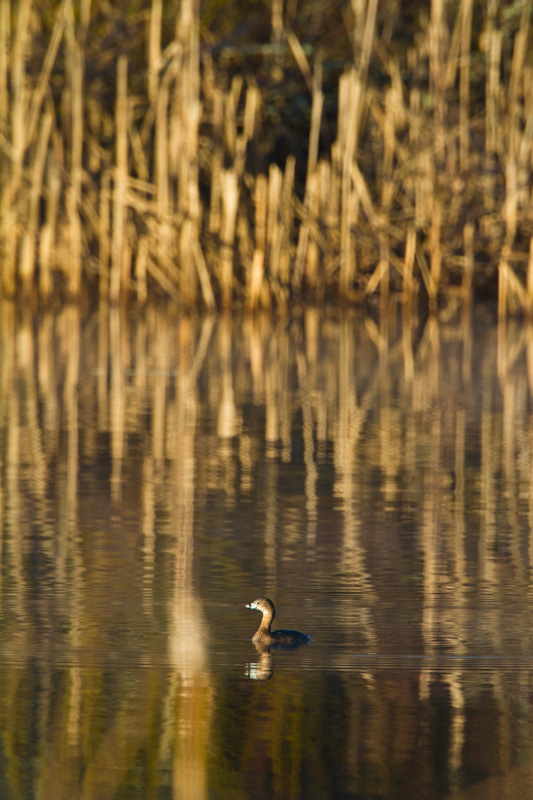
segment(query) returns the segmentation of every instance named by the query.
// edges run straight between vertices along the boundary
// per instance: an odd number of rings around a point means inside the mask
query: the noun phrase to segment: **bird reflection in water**
[[[260,597],[245,607],[261,611],[262,619],[259,628],[251,639],[261,658],[259,662],[250,662],[247,667],[246,674],[250,679],[259,680],[267,680],[272,676],[274,671],[271,650],[280,650],[285,651],[298,649],[312,641],[310,636],[290,629],[271,632],[271,625],[275,615],[274,605],[268,597]]]

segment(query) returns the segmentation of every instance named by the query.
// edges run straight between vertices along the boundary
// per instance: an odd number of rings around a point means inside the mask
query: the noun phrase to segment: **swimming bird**
[[[275,609],[274,605],[270,599],[266,597],[260,597],[248,604],[244,607],[261,611],[262,615],[262,619],[258,629],[252,638],[252,642],[259,647],[263,646],[274,646],[280,649],[292,649],[311,642],[311,637],[306,634],[296,631],[290,629],[284,630],[271,631],[271,625],[275,615]]]

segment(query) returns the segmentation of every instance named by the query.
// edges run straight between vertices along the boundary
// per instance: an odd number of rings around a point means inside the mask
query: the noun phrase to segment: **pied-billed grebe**
[[[266,597],[261,597],[246,605],[246,608],[256,609],[262,612],[262,620],[258,629],[252,638],[252,642],[259,646],[277,646],[283,648],[293,648],[311,642],[311,637],[298,631],[288,630],[280,630],[271,632],[270,628],[275,615],[275,609],[271,600]]]

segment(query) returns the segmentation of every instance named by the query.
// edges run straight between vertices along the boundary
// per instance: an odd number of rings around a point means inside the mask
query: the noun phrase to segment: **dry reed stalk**
[[[527,53],[530,24],[531,7],[525,2],[522,6],[522,11],[519,29],[515,36],[513,46],[513,52],[508,90],[509,102],[512,108],[513,104],[517,103],[519,98],[521,85],[523,80],[525,58]]]
[[[255,136],[258,117],[261,104],[261,96],[258,87],[254,85],[252,85],[247,88],[244,114],[243,129],[243,134],[247,142],[253,140]]]
[[[200,243],[197,238],[192,241],[192,248],[199,280],[205,305],[208,311],[212,312],[216,310],[216,303],[207,267]]]
[[[509,130],[507,138],[508,147],[506,148],[505,165],[505,181],[506,185],[505,200],[502,211],[502,215],[506,226],[505,240],[507,244],[511,245],[515,238],[518,221],[518,196],[519,192],[518,187],[518,142],[520,135],[517,118],[513,115],[514,119],[509,119]]]
[[[193,223],[190,218],[186,218],[182,222],[178,237],[179,241],[179,269],[178,280],[180,288],[180,294],[182,301],[187,307],[191,307],[196,303],[197,297],[197,285],[195,263],[193,249],[193,244],[195,240],[193,229]],[[170,247],[166,255],[167,261],[167,267],[166,271],[174,280],[174,272],[172,269],[172,259]],[[169,233],[171,231],[169,219]]]
[[[321,245],[323,263],[322,274],[325,280],[330,279],[333,273],[337,268],[338,238],[338,206],[339,198],[336,190],[337,182],[331,162],[325,158],[320,160],[317,167],[318,173],[318,205],[317,220],[322,221],[323,235]],[[320,232],[319,222],[317,224],[318,232]]]
[[[246,296],[246,306],[249,311],[254,311],[259,305],[260,299],[265,285],[263,281],[264,277],[264,251],[255,248],[252,260],[247,287]]]
[[[361,85],[353,68],[341,77],[339,84],[339,118],[338,123],[340,148],[342,155],[341,199],[340,210],[340,263],[339,294],[341,299],[346,299],[355,276],[355,244],[352,232],[352,227],[356,220],[358,204],[354,197],[352,182],[352,172],[356,150],[357,132],[357,124],[361,92]]]
[[[8,92],[9,45],[11,36],[11,4],[10,0],[4,0],[0,5],[0,131],[7,139],[8,127],[8,113],[9,111]]]
[[[419,88],[413,88],[409,94],[409,105],[408,114],[409,124],[408,128],[409,148],[410,152],[418,153],[420,149],[422,124],[421,115],[421,94]]]
[[[294,288],[299,289],[304,269],[304,265],[307,261],[307,253],[310,229],[313,217],[318,213],[317,202],[318,198],[317,183],[318,177],[315,173],[318,155],[320,131],[324,98],[322,90],[322,65],[320,59],[316,65],[312,87],[312,105],[305,195],[304,200],[304,218],[300,228],[295,265],[293,273],[292,284]],[[316,246],[315,251],[310,260],[316,263]]]
[[[430,280],[429,303],[431,311],[436,311],[437,307],[437,299],[441,273],[442,263],[441,231],[442,215],[442,211],[440,203],[436,201],[433,207],[432,218],[429,237],[430,257]]]
[[[289,271],[291,255],[290,252],[290,235],[292,224],[292,199],[294,187],[295,168],[296,164],[294,156],[289,156],[286,161],[285,169],[283,177],[279,207],[279,213],[276,241],[272,249],[274,254],[273,259],[279,263],[278,272],[281,283],[286,287],[289,285],[290,276]]]
[[[499,6],[498,0],[488,0],[487,7],[486,50],[488,65],[486,76],[485,101],[485,132],[486,136],[485,149],[489,162],[489,168],[493,154],[498,151],[498,110],[501,92],[500,76],[502,43],[502,32],[496,28],[496,16]]]
[[[265,175],[259,174],[256,179],[254,195],[255,219],[255,248],[264,254],[266,252],[267,234],[267,217],[268,197],[269,183]]]
[[[290,28],[285,28],[285,37],[297,64],[310,92],[313,92],[313,74],[309,62],[301,45],[298,39],[294,33]]]
[[[169,84],[177,71],[178,60],[174,59],[171,65],[167,69],[157,89],[154,147],[157,225],[158,227],[156,243],[157,260],[162,269],[168,273],[170,268],[169,253],[171,237],[171,230],[169,221],[170,201],[170,177],[168,115],[170,96]]]
[[[248,214],[248,210],[241,201],[238,209],[236,230],[237,242],[237,251],[238,263],[242,265],[246,270],[251,263],[254,247],[253,248],[252,235]]]
[[[382,217],[376,213],[372,201],[369,190],[363,175],[355,159],[351,166],[351,176],[354,188],[354,195],[360,203],[369,222],[376,228],[382,227],[383,221]]]
[[[68,292],[71,297],[78,297],[81,287],[81,263],[82,247],[81,240],[82,236],[80,214],[83,167],[82,161],[84,129],[83,106],[84,58],[80,42],[77,38],[74,27],[73,10],[70,5],[70,13],[67,18],[66,30],[67,50],[67,66],[69,78],[71,106],[71,142],[70,165],[70,185],[67,189],[66,203],[69,228],[69,255],[67,279],[68,285]]]
[[[257,87],[253,86],[248,89],[246,94],[242,134],[237,135],[235,144],[234,167],[240,183],[242,181],[246,166],[247,150],[249,141],[253,138],[255,130],[256,115],[259,107],[259,93]]]
[[[330,161],[326,159],[321,159],[317,164],[318,176],[319,206],[319,217],[323,221],[327,234],[334,223],[335,217],[335,209],[332,209],[330,201],[332,190],[332,169]]]
[[[39,294],[41,298],[48,299],[52,289],[52,266],[54,262],[57,221],[61,188],[60,164],[61,160],[61,145],[59,132],[55,129],[52,135],[53,143],[48,160],[45,215],[45,220],[40,232],[39,247]]]
[[[161,33],[163,6],[162,0],[152,0],[149,19],[148,50],[148,98],[152,106],[156,104],[157,93],[159,81],[159,72],[161,65]]]
[[[529,27],[529,18],[530,10],[524,7],[522,14],[520,29],[515,36],[509,86],[509,100],[506,129],[505,166],[506,196],[502,214],[506,224],[506,243],[510,246],[514,240],[518,224],[518,209],[522,192],[521,187],[521,178],[519,170],[520,156],[520,147],[522,136],[521,125],[521,112],[519,100]]]
[[[267,211],[268,183],[265,175],[259,174],[256,179],[254,195],[255,219],[255,244],[251,267],[247,275],[247,280],[245,292],[245,301],[248,309],[252,311],[258,307],[263,289],[267,285],[263,282],[267,232],[266,234]]]
[[[221,250],[221,272],[220,276],[221,296],[221,307],[226,310],[231,307],[233,290],[233,263],[235,228],[239,194],[237,176],[233,170],[225,170],[222,174],[222,199]]]
[[[434,166],[429,151],[424,151],[420,157],[415,177],[415,226],[417,230],[422,230],[425,226],[428,214],[433,198],[433,189],[435,177]]]
[[[124,236],[124,242],[123,251],[120,264],[121,271],[120,278],[121,294],[126,297],[130,290],[131,284],[133,257],[133,243],[137,238],[134,224],[131,219],[127,219],[125,223]]]
[[[180,235],[180,273],[179,280],[181,293],[186,303],[191,304],[195,302],[197,297],[197,273],[192,243],[200,236],[201,204],[199,193],[198,154],[198,133],[202,110],[200,99],[199,20],[199,0],[182,0],[176,27],[176,38],[180,48],[180,68],[177,74],[173,100],[172,120],[173,124],[172,139],[168,147],[173,148],[178,157],[172,156],[172,163],[176,163],[178,190],[177,210],[188,223]]]
[[[148,184],[149,176],[149,170],[147,154],[144,146],[142,140],[140,133],[135,126],[130,124],[129,127],[129,138],[131,147],[131,151],[134,167],[134,171],[136,171],[140,182],[146,184],[147,189],[138,187],[141,192],[145,192],[148,190],[153,190],[153,184]],[[133,185],[130,178],[130,186]]]
[[[279,304],[284,306],[288,298],[287,290],[289,279],[289,246],[288,235],[290,227],[290,203],[294,179],[295,160],[290,156],[287,160],[284,176],[277,165],[271,165],[269,172],[268,198],[267,233],[267,242],[270,288],[275,292]]]
[[[138,302],[142,304],[146,303],[148,295],[147,288],[147,265],[149,244],[147,235],[143,235],[139,238],[135,263],[135,281],[136,293]]]
[[[172,298],[177,301],[182,299],[178,290],[175,284],[153,259],[149,252],[147,263],[147,270],[150,274],[156,283],[158,283],[163,290],[165,292]]]
[[[395,89],[387,89],[385,97],[385,112],[383,124],[383,154],[381,203],[383,212],[387,213],[391,206],[395,189],[393,179],[393,172],[394,156],[396,141],[396,135],[395,108],[397,100]]]
[[[445,79],[445,86],[447,90],[455,86],[457,77],[457,73],[461,68],[461,42],[463,34],[463,21],[464,7],[463,0],[460,0],[460,5],[456,10],[455,22],[448,49],[446,62]]]
[[[421,243],[418,237],[416,239],[416,262],[420,270],[427,293],[429,297],[432,293],[431,277],[425,254]]]
[[[0,199],[0,242],[5,243],[2,261],[2,289],[9,296],[14,295],[16,287],[16,261],[20,231],[17,221],[16,199],[22,177],[25,140],[25,128],[28,110],[28,92],[26,70],[26,62],[29,50],[28,43],[32,0],[22,0],[18,5],[16,18],[14,40],[11,53],[11,103],[6,106],[11,112],[11,134],[8,151],[9,163],[8,172]],[[9,19],[4,16],[4,36],[9,36]],[[9,14],[9,6],[4,13]]]
[[[224,109],[224,99],[222,91],[216,87],[213,92],[213,137],[214,143],[211,164],[210,201],[208,229],[211,234],[219,233],[221,220],[221,201],[222,191],[221,178],[223,167],[224,154],[223,141]]]
[[[511,251],[509,244],[504,244],[501,251],[498,269],[498,314],[500,318],[506,317],[508,313],[515,314],[520,311],[528,308],[528,299],[526,290],[515,273],[510,264]]]
[[[333,142],[331,150],[331,164],[329,194],[327,201],[329,212],[329,217],[330,239],[332,239],[332,247],[337,254],[340,250],[341,210],[342,167],[342,155],[340,141]]]
[[[359,39],[360,48],[359,59],[355,56],[355,61],[357,65],[358,76],[361,86],[365,86],[366,82],[371,53],[374,41],[376,18],[378,4],[378,0],[364,0],[360,6],[357,0],[352,0],[352,9],[359,5],[360,10],[356,17],[359,16],[362,25],[356,24],[354,31],[354,40]],[[356,120],[359,125],[361,108],[358,104]]]
[[[283,0],[272,0],[271,9],[272,42],[275,44],[280,44],[283,32]]]
[[[11,90],[12,94],[11,107],[12,131],[12,171],[19,180],[25,144],[25,132],[27,120],[29,93],[27,83],[26,62],[29,51],[28,47],[32,0],[20,0],[18,6],[15,30],[15,37],[11,59]],[[18,180],[14,186],[18,187]]]
[[[367,282],[365,289],[366,294],[372,294],[376,289],[379,284],[380,287],[381,299],[388,297],[389,289],[389,274],[390,252],[388,238],[382,230],[379,234],[380,258],[376,268]]]
[[[243,84],[243,79],[241,75],[237,75],[233,77],[230,89],[226,97],[225,107],[224,122],[225,146],[229,156],[234,162],[236,153],[237,133],[237,126],[236,117],[239,100]]]
[[[308,203],[309,227],[309,238],[305,263],[305,273],[307,286],[313,289],[316,293],[319,288],[318,275],[319,253],[319,247],[317,239],[317,232],[320,207],[320,194],[319,190],[320,172],[315,169],[309,183],[307,203]]]
[[[403,298],[406,303],[410,303],[413,287],[413,270],[415,259],[417,234],[414,226],[409,226],[407,230],[406,237],[404,261]]]
[[[459,103],[459,130],[460,152],[460,169],[462,173],[467,172],[469,167],[469,144],[470,126],[469,122],[470,110],[470,58],[473,0],[462,0],[460,17],[461,21],[460,70]]]
[[[128,133],[127,129],[128,117],[127,111],[128,93],[127,89],[128,73],[128,57],[122,54],[117,61],[117,88],[115,110],[116,140],[116,161],[114,173],[112,240],[111,264],[109,286],[109,298],[112,303],[118,302],[121,291],[121,262],[123,250],[126,212],[128,173]]]
[[[110,270],[109,266],[111,249],[110,234],[111,194],[111,178],[109,170],[105,170],[102,175],[99,196],[99,245],[98,249],[99,261],[99,296],[101,300],[108,298],[110,286]]]
[[[40,122],[40,116],[43,102],[49,89],[49,81],[66,25],[71,7],[72,0],[63,0],[56,14],[54,25],[36,87],[32,93],[31,102],[25,134],[25,146],[33,141],[36,127]]]
[[[529,156],[533,147],[533,64],[525,66],[523,70],[523,117],[527,122],[521,139],[520,148],[520,164],[528,176],[531,169],[529,162]],[[527,188],[529,181],[524,179],[525,189],[525,202],[527,207],[533,200],[533,193],[527,196]]]
[[[533,235],[530,240],[528,263],[526,288],[527,302],[528,313],[531,315],[533,312]]]
[[[49,106],[42,121],[33,164],[27,221],[22,238],[22,245],[19,266],[19,273],[23,295],[30,295],[34,281],[36,251],[39,217],[39,203],[42,193],[44,172],[50,134],[54,118],[53,110]]]
[[[431,6],[427,45],[429,58],[431,82],[435,104],[435,130],[436,150],[438,154],[444,153],[445,139],[444,117],[445,112],[446,73],[445,52],[448,33],[447,29],[445,7],[446,0],[431,0]]]
[[[278,281],[278,263],[274,261],[272,257],[273,243],[278,224],[279,204],[281,194],[282,178],[282,172],[276,164],[271,164],[269,169],[268,186],[268,203],[266,248],[267,246],[269,275],[271,280]]]

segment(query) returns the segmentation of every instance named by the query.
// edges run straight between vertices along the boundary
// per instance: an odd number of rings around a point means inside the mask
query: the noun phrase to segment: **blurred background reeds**
[[[184,307],[227,308],[282,308],[301,301],[354,303],[399,292],[407,303],[422,301],[431,309],[453,297],[470,302],[474,295],[497,299],[500,315],[533,309],[533,53],[530,2],[435,0],[419,3],[378,0],[219,3],[214,0],[121,0],[112,4],[96,0],[3,0],[0,4],[0,289],[3,297],[24,296],[45,302],[68,298],[144,301],[163,294],[179,300]]]

